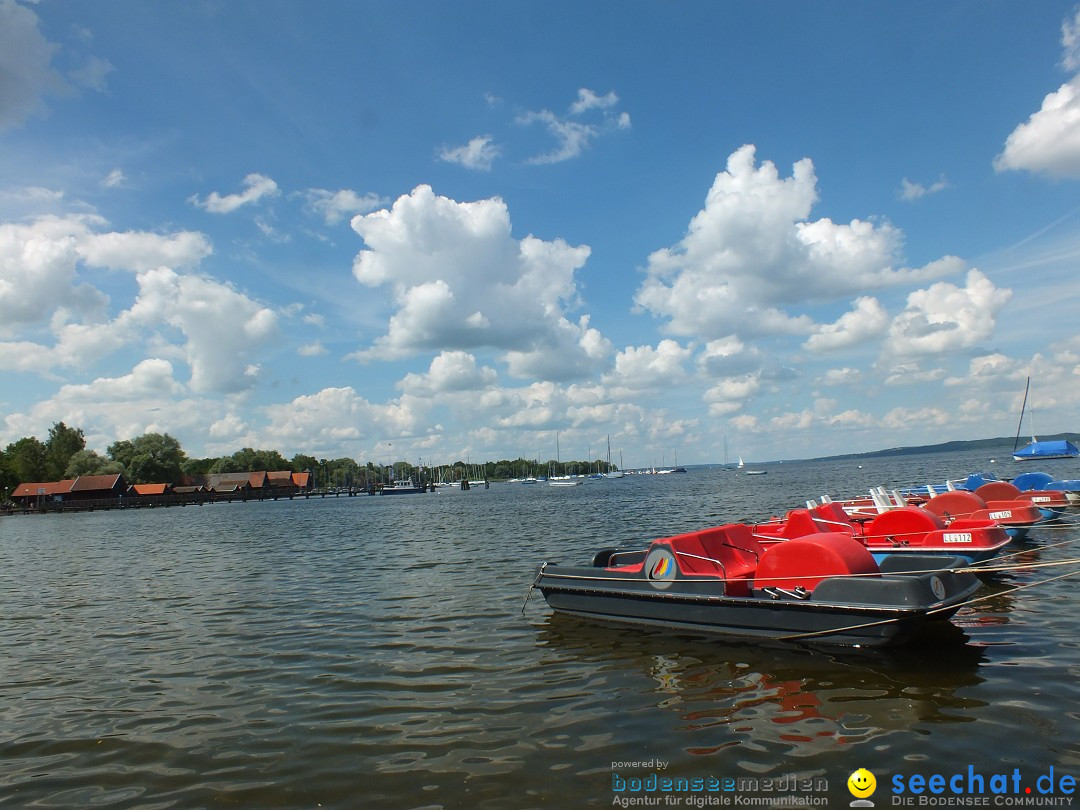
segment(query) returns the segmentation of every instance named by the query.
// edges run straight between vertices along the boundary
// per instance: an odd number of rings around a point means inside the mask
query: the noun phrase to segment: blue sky
[[[195,457],[226,455],[244,446],[362,461],[553,458],[602,457],[608,436],[628,467],[663,463],[796,458],[1013,434],[1027,377],[1032,376],[1037,432],[1078,431],[1080,351],[1076,314],[1080,289],[1080,11],[1074,3],[415,2],[0,2],[0,446],[63,422],[84,429],[92,449],[151,431],[171,433]]]

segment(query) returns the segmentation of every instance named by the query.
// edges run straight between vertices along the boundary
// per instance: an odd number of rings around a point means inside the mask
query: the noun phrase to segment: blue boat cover
[[[1050,473],[1031,471],[1025,472],[1015,477],[1012,482],[1019,490],[1025,491],[1053,489],[1048,485],[1054,480]]]
[[[1023,448],[1012,453],[1015,460],[1021,460],[1068,457],[1080,457],[1080,451],[1073,443],[1063,440],[1053,440],[1051,441],[1033,441]]]

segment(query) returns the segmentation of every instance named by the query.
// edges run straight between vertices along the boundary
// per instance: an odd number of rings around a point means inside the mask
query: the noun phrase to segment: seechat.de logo
[[[850,803],[851,807],[872,807],[873,803],[866,800],[875,792],[877,784],[875,776],[865,768],[859,768],[848,777],[847,785],[850,792],[857,800]]]

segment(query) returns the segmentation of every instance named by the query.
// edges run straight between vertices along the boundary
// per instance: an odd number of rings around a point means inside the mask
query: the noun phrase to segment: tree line
[[[21,483],[34,483],[72,479],[80,476],[122,474],[128,483],[168,483],[179,485],[193,477],[207,474],[276,471],[311,472],[315,488],[366,487],[376,482],[417,476],[421,471],[426,478],[456,481],[474,476],[491,481],[553,473],[558,475],[610,470],[603,461],[540,462],[521,459],[469,464],[459,461],[444,466],[420,468],[402,460],[386,466],[367,462],[364,466],[351,458],[323,459],[298,453],[288,460],[276,450],[242,449],[230,455],[214,458],[189,458],[177,440],[168,434],[148,433],[133,439],[118,441],[109,445],[104,456],[87,448],[83,429],[67,426],[62,420],[51,427],[46,440],[24,437],[8,445],[0,454],[0,490],[6,497]]]

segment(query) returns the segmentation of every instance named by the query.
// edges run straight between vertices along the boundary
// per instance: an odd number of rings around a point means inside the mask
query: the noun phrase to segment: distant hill
[[[829,456],[810,460],[838,459],[836,460],[875,458],[905,455],[929,454],[947,452],[989,450],[995,454],[1006,455],[1011,454],[1014,443],[1014,437],[963,441],[952,441],[940,444],[892,448],[877,451]],[[1072,433],[1063,433],[1050,435],[1040,435],[1039,440],[1067,440],[1075,444],[1080,443],[1080,434]],[[1023,447],[1031,438],[1022,436],[1019,447]]]

